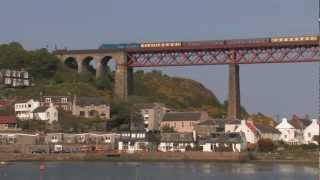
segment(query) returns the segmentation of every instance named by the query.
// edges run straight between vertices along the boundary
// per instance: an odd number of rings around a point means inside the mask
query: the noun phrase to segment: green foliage
[[[48,128],[48,126],[47,122],[39,120],[17,120],[17,123],[18,127],[24,130],[33,131],[46,131]]]
[[[112,130],[127,131],[131,129],[133,130],[137,130],[141,129],[143,124],[143,120],[139,110],[132,103],[128,101],[125,101],[117,100],[116,99],[112,101],[111,106],[111,119],[112,120],[108,121],[107,126],[108,130]]]
[[[137,71],[134,76],[134,96],[137,97],[133,99],[143,98],[145,102],[159,102],[163,103],[172,108],[178,110],[209,110],[212,117],[222,117],[226,111],[212,92],[204,87],[203,85],[193,80],[180,78],[176,77],[170,77],[161,73],[160,71],[154,71],[146,73],[142,71]]]
[[[100,90],[112,90],[113,88],[113,82],[106,76],[103,77],[95,80],[95,87]]]
[[[60,111],[59,124],[61,125],[62,131],[63,132],[77,132],[77,133],[93,131],[105,131],[106,129],[106,121],[98,118],[84,118],[78,117],[71,115],[71,113]]]
[[[42,49],[33,51],[25,51],[22,46],[18,43],[9,43],[11,44],[0,45],[0,65],[2,68],[19,69],[24,69],[30,72],[34,79],[38,80],[48,78],[53,76],[57,70],[59,65],[60,61],[49,53],[46,49]]]
[[[249,118],[250,119],[256,124],[260,124],[267,125],[274,127],[276,124],[273,118],[267,116],[259,112],[260,113],[250,115]]]

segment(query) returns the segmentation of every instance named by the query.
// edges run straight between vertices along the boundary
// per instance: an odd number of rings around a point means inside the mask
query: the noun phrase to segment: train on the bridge
[[[144,43],[132,43],[124,44],[126,43],[120,44],[102,44],[99,49],[126,49],[147,48],[160,48],[181,47],[189,47],[210,46],[214,46],[235,45],[244,45],[253,44],[274,43],[280,43],[301,42],[306,42],[315,41],[319,42],[320,38],[319,36],[297,36],[293,37],[284,37],[262,38],[246,39],[224,40],[217,40],[201,41],[179,42],[166,42]]]

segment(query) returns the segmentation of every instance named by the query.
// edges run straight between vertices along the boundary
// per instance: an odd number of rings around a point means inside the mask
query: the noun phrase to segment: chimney
[[[282,118],[282,122],[288,122],[287,119],[288,118]]]
[[[312,119],[312,124],[318,124],[319,120],[318,122],[318,119]]]

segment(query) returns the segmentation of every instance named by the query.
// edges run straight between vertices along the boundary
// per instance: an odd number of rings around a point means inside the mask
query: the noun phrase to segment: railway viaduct
[[[131,93],[133,89],[133,67],[152,67],[175,66],[219,65],[229,65],[228,109],[228,113],[227,117],[231,119],[236,118],[240,118],[240,78],[239,69],[241,64],[256,64],[279,63],[295,63],[320,62],[319,36],[298,36],[296,37],[263,38],[235,40],[229,41],[231,43],[220,43],[228,41],[207,41],[190,43],[190,46],[170,46],[170,43],[158,44],[153,44],[144,48],[110,49],[66,50],[57,50],[54,53],[59,59],[70,66],[76,67],[79,73],[84,72],[89,63],[93,58],[96,62],[96,78],[103,76],[104,69],[111,58],[116,61],[114,94],[119,98],[126,99]]]

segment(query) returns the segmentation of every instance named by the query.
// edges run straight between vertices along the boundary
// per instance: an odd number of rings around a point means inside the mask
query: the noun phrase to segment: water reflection
[[[268,164],[258,163],[211,163],[185,162],[147,162],[143,163],[133,162],[47,162],[45,171],[41,174],[39,170],[39,163],[35,162],[21,162],[0,168],[0,180],[25,180],[27,176],[28,179],[51,180],[103,180],[107,179],[114,180],[132,180],[136,179],[143,180],[195,180],[212,180],[216,179],[235,180],[253,180],[257,179],[262,180],[284,180],[288,179],[293,180],[308,180],[317,179],[317,175],[318,169],[314,167],[306,167],[299,165],[266,163]]]

